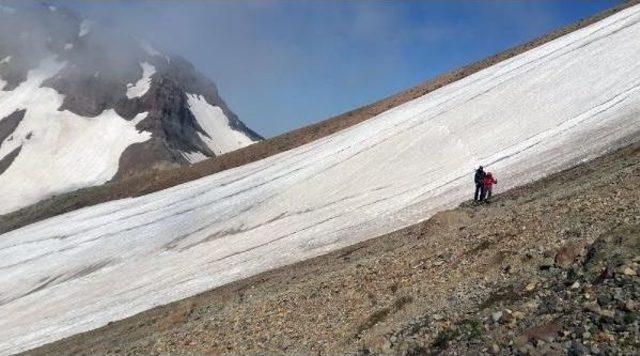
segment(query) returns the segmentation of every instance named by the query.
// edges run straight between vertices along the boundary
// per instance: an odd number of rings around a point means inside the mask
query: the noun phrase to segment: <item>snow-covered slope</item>
[[[53,195],[135,174],[148,169],[189,164],[252,144],[260,138],[237,119],[218,95],[215,84],[197,73],[191,65],[180,58],[163,55],[145,42],[103,28],[87,20],[81,20],[65,9],[47,6],[37,2],[25,1],[4,7],[0,14],[0,197],[0,216]]]
[[[204,133],[199,133],[200,137],[215,154],[220,154],[234,150],[240,147],[248,146],[254,142],[254,140],[241,131],[230,130],[231,124],[228,118],[220,107],[209,104],[203,96],[188,93],[187,95],[189,108],[193,114]]]
[[[417,222],[471,197],[473,168],[482,163],[497,175],[500,190],[527,182],[598,155],[640,135],[640,6],[634,7],[390,110],[356,126],[282,154],[143,197],[110,202],[46,220],[0,236],[0,353],[17,352],[76,333],[272,268],[314,256]]]
[[[56,74],[65,64],[58,62],[53,58],[43,60],[41,66],[29,72],[27,79],[11,92],[0,91],[0,117],[8,117],[15,112],[22,112],[20,123],[0,146],[0,157],[13,157],[11,163],[0,175],[0,195],[2,199],[0,214],[33,203],[54,192],[76,189],[87,186],[105,183],[115,175],[118,169],[119,158],[126,148],[132,144],[148,140],[152,134],[145,132],[140,132],[134,127],[146,117],[147,113],[141,113],[131,120],[125,120],[110,109],[93,118],[80,116],[68,111],[57,111],[63,100],[62,96],[53,89],[40,86],[42,82]]]

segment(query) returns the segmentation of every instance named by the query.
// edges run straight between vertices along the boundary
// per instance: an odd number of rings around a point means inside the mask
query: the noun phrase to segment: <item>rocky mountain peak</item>
[[[190,164],[246,146],[263,138],[242,123],[223,101],[214,82],[202,75],[186,60],[176,55],[163,53],[141,39],[103,27],[64,8],[40,2],[5,2],[0,7],[0,187],[0,194],[10,196],[9,201],[0,206],[0,215],[51,195],[138,174],[144,171]]]

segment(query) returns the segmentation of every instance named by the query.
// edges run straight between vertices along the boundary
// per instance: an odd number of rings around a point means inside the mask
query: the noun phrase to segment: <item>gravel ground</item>
[[[640,142],[614,153],[531,184],[500,194],[489,204],[464,203],[457,209],[440,213],[423,223],[320,257],[240,281],[34,350],[28,354],[237,354],[247,353],[400,354],[636,354],[640,346],[638,320],[640,305],[640,146]]]

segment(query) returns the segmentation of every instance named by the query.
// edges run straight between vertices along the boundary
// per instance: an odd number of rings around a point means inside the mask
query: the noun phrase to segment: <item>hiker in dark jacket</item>
[[[482,201],[484,194],[484,183],[485,173],[482,166],[480,166],[476,171],[475,173],[474,180],[476,188],[475,189],[474,200],[477,201]]]
[[[487,201],[491,198],[492,194],[492,188],[493,184],[497,184],[497,181],[493,176],[491,172],[487,172],[483,180],[484,190],[484,196],[482,200]]]

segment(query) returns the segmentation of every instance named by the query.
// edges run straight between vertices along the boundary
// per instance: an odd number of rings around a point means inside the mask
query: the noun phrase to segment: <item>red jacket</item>
[[[493,178],[492,174],[491,173],[487,173],[485,176],[484,180],[483,178],[483,183],[484,187],[489,188],[491,188],[493,184],[497,184],[497,180]]]

